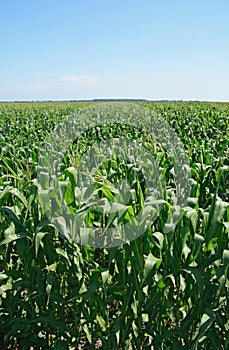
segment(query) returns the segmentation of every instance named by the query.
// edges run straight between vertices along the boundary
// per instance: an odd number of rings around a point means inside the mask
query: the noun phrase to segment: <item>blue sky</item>
[[[49,100],[105,98],[131,98],[229,101],[229,0],[223,0],[150,0],[105,0],[65,0],[27,1],[9,0],[0,2],[0,100]]]

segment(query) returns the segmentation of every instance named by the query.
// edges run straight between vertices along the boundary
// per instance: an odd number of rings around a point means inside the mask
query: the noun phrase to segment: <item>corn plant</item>
[[[228,128],[229,104],[193,103],[140,103],[145,107],[158,113],[171,125],[182,140],[191,169],[190,193],[185,206],[175,206],[172,202],[174,185],[172,160],[162,145],[150,133],[122,124],[121,115],[115,124],[97,126],[95,109],[89,107],[89,118],[95,118],[95,124],[88,125],[88,130],[75,138],[63,156],[59,180],[64,190],[64,198],[70,212],[81,216],[87,225],[93,227],[116,227],[118,223],[134,229],[136,215],[147,207],[144,201],[148,192],[144,177],[147,171],[157,171],[150,166],[140,170],[135,164],[114,156],[103,160],[90,180],[93,186],[84,189],[77,173],[82,160],[90,149],[113,138],[121,137],[142,143],[147,150],[153,154],[160,167],[161,191],[159,215],[149,224],[143,234],[120,246],[101,248],[80,244],[64,236],[48,218],[39,198],[37,172],[39,153],[46,135],[68,115],[75,114],[79,119],[89,104],[68,103],[0,104],[1,131],[0,141],[0,343],[3,349],[128,349],[180,349],[184,347],[193,350],[225,349],[229,347],[228,296],[229,249],[228,245],[229,223],[228,178]],[[104,208],[122,205],[122,211],[107,212]],[[115,187],[116,182],[122,184],[121,191]],[[110,109],[111,117],[115,109],[112,105]],[[85,169],[84,177],[90,176]],[[151,212],[155,204],[150,203]],[[82,193],[86,194],[81,203]]]

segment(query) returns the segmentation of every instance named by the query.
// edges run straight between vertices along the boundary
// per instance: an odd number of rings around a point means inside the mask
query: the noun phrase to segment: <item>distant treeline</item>
[[[100,99],[85,99],[77,100],[79,99],[63,100],[25,100],[5,101],[0,101],[0,103],[17,103],[40,102],[44,103],[53,102],[201,102],[198,100],[192,100],[188,101],[184,100],[165,100],[167,99],[159,100],[155,100],[139,99],[123,98],[118,99],[112,98],[110,99],[102,98]]]

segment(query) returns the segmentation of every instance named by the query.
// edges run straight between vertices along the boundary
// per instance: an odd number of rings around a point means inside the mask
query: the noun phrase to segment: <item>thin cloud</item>
[[[97,83],[98,79],[98,77],[97,76],[87,75],[65,75],[67,76],[63,76],[59,77],[59,80],[66,82],[76,83],[80,85],[92,85]]]

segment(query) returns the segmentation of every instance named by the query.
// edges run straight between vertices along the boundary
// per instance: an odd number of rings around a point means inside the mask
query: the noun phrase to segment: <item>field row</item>
[[[142,102],[137,104],[81,103],[44,103],[0,104],[0,338],[2,348],[41,349],[174,349],[226,349],[229,345],[228,299],[229,233],[229,134],[229,103],[148,103]],[[70,134],[72,142],[66,143]]]

